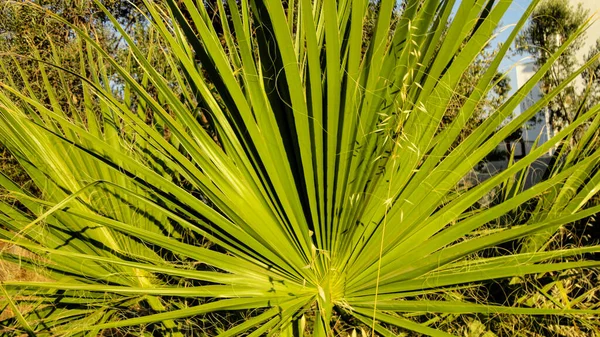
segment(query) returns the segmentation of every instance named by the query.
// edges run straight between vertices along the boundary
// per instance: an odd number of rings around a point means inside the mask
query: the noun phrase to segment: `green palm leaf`
[[[46,61],[34,49],[31,58],[38,60],[48,102],[14,84],[0,83],[0,143],[10,150],[41,192],[34,194],[0,174],[0,184],[8,196],[0,202],[0,240],[30,250],[32,258],[3,253],[1,258],[44,273],[49,282],[5,281],[1,306],[12,308],[16,316],[3,322],[4,326],[41,335],[94,335],[127,328],[137,334],[194,335],[192,323],[227,317],[204,332],[209,335],[302,335],[329,336],[340,333],[333,321],[364,325],[382,335],[392,335],[398,328],[432,336],[449,334],[426,324],[426,314],[455,314],[598,315],[598,309],[549,309],[476,302],[475,298],[439,299],[447,293],[463,294],[460,289],[484,286],[489,280],[599,266],[598,261],[572,260],[575,255],[600,252],[600,246],[554,251],[524,248],[499,257],[476,254],[506,242],[540,240],[563,225],[596,214],[600,208],[584,206],[598,190],[600,152],[589,141],[597,136],[600,105],[584,112],[561,132],[497,175],[463,193],[455,193],[463,178],[489,153],[580,74],[595,58],[572,74],[565,83],[508,124],[503,122],[576,36],[572,37],[532,78],[455,148],[454,142],[479,103],[492,89],[500,61],[537,2],[533,1],[452,123],[443,128],[441,122],[463,73],[491,39],[510,2],[505,0],[407,1],[398,16],[393,15],[395,0],[381,0],[371,40],[362,45],[363,24],[369,10],[367,0],[282,2],[273,0],[217,2],[220,16],[212,17],[192,0],[168,1],[165,6],[146,1],[150,47],[145,49],[99,4],[127,45],[125,61],[111,57],[88,32],[50,13],[53,19],[69,25],[78,38],[79,69],[62,66],[59,52]],[[592,120],[578,148],[544,180],[526,190],[514,189],[493,207],[477,209],[479,200],[524,170],[552,147],[559,145]],[[488,231],[486,226],[536,199],[545,206],[529,218],[496,231]],[[48,69],[61,73],[61,88],[48,81]],[[58,99],[64,92],[79,94],[78,100],[66,105]],[[30,88],[27,75],[21,71],[23,83]]]

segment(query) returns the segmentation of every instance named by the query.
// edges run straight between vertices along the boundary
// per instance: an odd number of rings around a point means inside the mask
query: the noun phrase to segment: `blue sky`
[[[494,40],[493,44],[505,41],[508,37],[513,28],[508,26],[516,24],[532,1],[530,0],[513,0],[513,2],[505,14],[503,18],[501,23],[501,27],[507,27],[503,31],[499,33],[498,37]],[[527,56],[523,55],[524,56],[507,57],[501,62],[500,70],[506,70],[513,64],[521,59],[525,58]]]
[[[499,26],[498,37],[491,43],[494,48],[498,43],[506,41],[512,30],[514,25],[518,22],[522,15],[530,4],[532,0],[513,0],[501,21]],[[511,65],[526,57],[526,55],[511,57],[510,52],[502,62],[499,70],[504,71],[509,69]],[[454,4],[453,13],[457,11],[461,3],[459,0]]]

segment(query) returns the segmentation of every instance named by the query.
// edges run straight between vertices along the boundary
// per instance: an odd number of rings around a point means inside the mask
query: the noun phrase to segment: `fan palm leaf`
[[[577,35],[569,39],[532,78],[456,147],[452,145],[476,108],[493,87],[500,61],[538,1],[533,1],[451,124],[441,128],[441,121],[464,71],[491,39],[511,1],[408,0],[397,17],[393,15],[395,0],[381,0],[372,38],[363,46],[363,25],[369,9],[367,0],[337,1],[218,1],[219,18],[210,17],[205,7],[190,0],[168,0],[166,6],[145,2],[153,47],[144,51],[99,2],[127,46],[125,61],[111,57],[89,33],[49,12],[54,19],[70,26],[79,41],[80,69],[63,68],[57,52],[51,61],[32,54],[39,61],[47,102],[33,92],[0,82],[0,142],[10,150],[41,192],[35,195],[1,174],[0,184],[10,197],[0,203],[0,239],[34,253],[30,258],[3,252],[2,259],[42,271],[49,282],[4,281],[2,306],[12,308],[16,316],[4,322],[7,327],[41,335],[94,335],[120,329],[136,334],[194,335],[194,326],[218,313],[229,317],[204,332],[209,335],[300,335],[305,331],[319,337],[341,333],[332,323],[342,317],[349,326],[362,324],[382,335],[392,335],[399,328],[437,337],[449,334],[425,323],[425,314],[455,314],[598,315],[598,310],[518,307],[499,303],[477,303],[475,299],[428,299],[497,279],[600,266],[598,261],[574,260],[570,257],[600,251],[598,246],[556,251],[521,250],[502,256],[476,255],[488,248],[551,230],[597,213],[600,207],[583,207],[598,190],[599,150],[589,147],[536,185],[513,193],[492,207],[479,207],[479,200],[523,170],[590,120],[598,120],[600,105],[580,114],[574,122],[502,172],[461,193],[455,193],[465,177],[485,157],[590,65],[595,57],[554,90],[508,124],[503,122]],[[560,204],[545,216],[533,216],[495,231],[486,230],[488,224],[548,193],[559,193]],[[48,80],[48,68],[77,79],[55,87]],[[81,108],[58,101],[58,92],[77,93]],[[597,130],[589,128],[586,137],[597,137]]]

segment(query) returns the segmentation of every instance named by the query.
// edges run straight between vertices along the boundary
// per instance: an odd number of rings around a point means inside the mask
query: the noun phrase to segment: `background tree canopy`
[[[544,64],[557,49],[585,23],[590,14],[581,4],[573,6],[569,0],[544,0],[534,11],[528,25],[518,36],[516,51],[521,54],[528,53],[532,55],[537,66]],[[577,89],[575,85],[569,86],[547,106],[550,113],[550,121],[554,130],[560,130],[572,120],[580,110],[583,103],[587,108],[598,102],[598,77],[593,70],[584,72],[582,78],[586,87]],[[549,73],[544,76],[541,82],[541,89],[544,94],[548,93],[559,85],[579,65],[575,55],[583,46],[584,34],[574,41],[559,58]],[[588,61],[600,51],[598,43],[587,52],[588,56],[584,61]]]

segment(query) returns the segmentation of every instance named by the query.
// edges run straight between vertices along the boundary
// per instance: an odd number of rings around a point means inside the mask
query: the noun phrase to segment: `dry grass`
[[[0,282],[13,281],[32,281],[36,282],[45,281],[50,281],[39,273],[34,270],[30,270],[23,268],[16,263],[0,261]],[[25,257],[32,257],[31,253],[19,247],[0,242],[0,254],[13,254]],[[0,321],[12,317],[14,314],[10,308],[7,308],[0,313]],[[1,329],[0,333],[4,333]],[[26,310],[26,307],[21,309]]]

